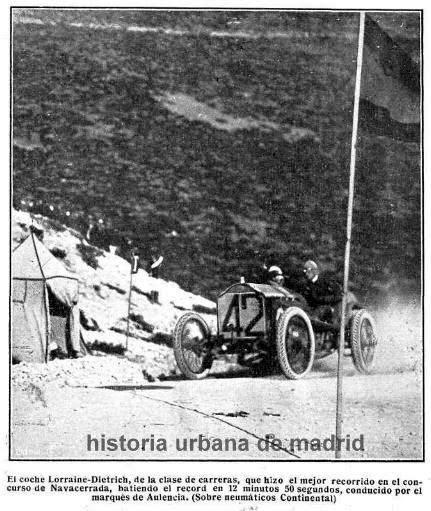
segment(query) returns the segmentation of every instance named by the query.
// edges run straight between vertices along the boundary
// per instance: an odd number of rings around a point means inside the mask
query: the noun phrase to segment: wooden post
[[[342,434],[343,412],[343,365],[345,338],[346,318],[347,299],[349,276],[350,247],[352,224],[355,172],[357,137],[362,66],[365,17],[365,12],[361,11],[360,16],[357,59],[354,101],[351,149],[350,168],[349,189],[346,238],[344,268],[344,273],[343,292],[338,353],[337,380],[336,423],[336,445],[335,456],[337,459],[341,458],[341,442]]]
[[[128,349],[129,330],[130,322],[130,315],[131,303],[132,283],[132,279],[133,275],[132,268],[131,266],[130,279],[129,289],[128,302],[127,322],[126,337],[126,352]]]
[[[126,350],[128,350],[129,329],[130,325],[130,318],[131,302],[132,288],[133,274],[138,272],[139,256],[132,252],[132,261],[130,271],[130,281],[129,286],[128,305],[127,320],[126,337]]]

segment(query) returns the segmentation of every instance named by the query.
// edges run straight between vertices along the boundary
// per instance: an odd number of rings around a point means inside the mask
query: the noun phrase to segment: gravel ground
[[[79,359],[55,360],[47,364],[34,364],[22,363],[12,367],[11,375],[12,385],[17,388],[25,389],[32,385],[41,386],[54,382],[60,387],[67,385],[73,387],[92,387],[100,385],[119,384],[137,384],[145,381],[140,365],[120,357],[109,355],[89,356]]]
[[[270,433],[283,440],[300,437],[326,439],[334,432],[336,380],[333,376],[311,373],[310,377],[297,381],[281,379],[237,377],[233,378],[211,378],[201,381],[173,381],[132,385],[115,384],[84,388],[60,387],[52,382],[46,385],[43,393],[15,390],[12,397],[12,457],[18,459],[248,459],[276,459],[295,460],[293,456],[285,451],[271,449],[259,450],[257,442]],[[343,433],[352,439],[364,436],[364,450],[345,452],[342,458],[383,459],[419,459],[422,455],[422,424],[420,407],[421,381],[414,372],[394,375],[347,376],[344,381],[344,418]],[[142,451],[94,449],[87,450],[88,434],[99,442],[103,434],[107,438],[164,439],[168,442],[166,451],[148,450]],[[235,452],[224,450],[220,452],[180,451],[176,450],[176,439],[196,439],[200,434],[211,439],[248,439],[249,447],[246,452]],[[298,452],[301,459],[333,459],[334,453],[330,451]]]

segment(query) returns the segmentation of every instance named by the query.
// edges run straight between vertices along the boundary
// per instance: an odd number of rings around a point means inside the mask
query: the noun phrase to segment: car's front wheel
[[[173,335],[173,341],[174,355],[178,366],[183,375],[190,379],[199,379],[203,378],[207,375],[212,364],[212,360],[208,342],[210,335],[210,331],[208,326],[204,319],[198,314],[193,312],[185,312],[178,320],[175,327]]]
[[[285,376],[289,379],[300,379],[308,373],[313,365],[315,353],[315,341],[313,329],[309,317],[303,310],[298,307],[292,307],[282,312],[277,321],[277,333],[276,337],[277,353],[280,366]]]

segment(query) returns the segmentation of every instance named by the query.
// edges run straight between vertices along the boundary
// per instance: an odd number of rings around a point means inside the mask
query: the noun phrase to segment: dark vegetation
[[[256,279],[260,264],[276,262],[286,268],[312,257],[342,275],[356,47],[357,20],[354,14],[208,12],[204,13],[113,11],[27,11],[20,14],[56,23],[43,25],[15,23],[13,36],[14,206],[22,207],[21,200],[32,201],[34,211],[53,216],[47,205],[53,205],[55,218],[85,234],[89,216],[104,219],[106,244],[119,245],[125,256],[132,245],[138,247],[145,258],[153,249],[165,255],[162,277],[173,279],[188,290],[212,296],[242,275]],[[352,257],[352,278],[358,290],[369,297],[382,292],[393,292],[394,287],[416,292],[420,285],[421,249],[420,147],[362,133],[359,138]],[[273,122],[281,129],[269,132],[258,128],[228,132],[170,113],[155,97],[165,92],[183,92],[230,115]],[[418,60],[419,19],[416,14],[380,17],[382,25]],[[166,27],[190,31],[183,36],[127,31],[129,25]],[[283,125],[310,129],[315,135],[292,143],[283,138]],[[211,29],[254,32],[256,38],[225,38],[208,36]],[[70,22],[116,23],[120,28],[109,30],[70,26]],[[287,32],[290,37],[274,38],[263,36],[268,32]],[[97,265],[97,257],[80,246],[89,262]],[[408,29],[400,33],[401,20]]]
[[[77,247],[81,255],[83,261],[89,266],[94,269],[97,269],[99,266],[98,262],[98,258],[104,253],[100,249],[91,245],[86,244],[82,243],[78,243]]]
[[[64,250],[58,247],[53,247],[50,251],[56,258],[61,259],[65,259],[67,252]]]

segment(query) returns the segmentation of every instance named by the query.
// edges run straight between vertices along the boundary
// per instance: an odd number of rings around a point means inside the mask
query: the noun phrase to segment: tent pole
[[[33,230],[31,228],[30,234],[37,260],[43,280],[44,286],[43,290],[44,296],[45,311],[46,325],[46,335],[45,358],[45,362],[48,363],[49,359],[49,348],[51,337],[51,323],[49,311],[49,301],[48,296],[47,281],[39,256],[35,241],[34,234]],[[30,213],[33,227],[33,218]]]
[[[355,88],[352,132],[350,166],[349,191],[348,204],[346,238],[344,268],[344,275],[342,305],[340,327],[340,334],[338,350],[337,383],[336,418],[336,441],[335,458],[341,459],[341,448],[343,413],[343,364],[345,340],[346,316],[349,275],[350,248],[352,225],[353,204],[355,175],[356,153],[360,94],[363,52],[364,31],[365,19],[365,12],[361,10],[360,15],[357,61]]]

